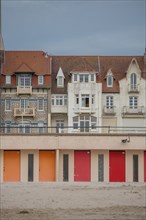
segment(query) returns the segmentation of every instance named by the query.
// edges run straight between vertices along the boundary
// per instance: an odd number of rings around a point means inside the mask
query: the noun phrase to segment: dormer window
[[[60,66],[58,73],[56,77],[57,81],[57,87],[64,87],[64,80],[65,78],[62,70]]]
[[[89,74],[80,74],[79,76],[80,82],[85,82],[85,83],[89,82]]]
[[[77,76],[79,75],[75,74],[74,75],[74,82],[78,81],[77,80]]]
[[[136,89],[137,81],[137,77],[136,73],[132,73],[130,77],[130,83],[131,89]]]
[[[113,76],[111,74],[107,76],[107,87],[113,87]]]
[[[38,85],[43,85],[44,83],[44,76],[38,76]]]
[[[11,84],[11,76],[8,76],[7,74],[6,79],[6,84],[9,85]]]

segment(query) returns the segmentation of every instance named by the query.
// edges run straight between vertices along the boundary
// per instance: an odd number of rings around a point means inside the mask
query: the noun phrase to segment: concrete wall
[[[11,149],[9,150],[23,149],[27,150],[32,149],[34,150],[39,149],[61,149],[65,150],[72,149],[84,149],[91,150],[95,149],[102,150],[145,150],[146,148],[145,144],[146,142],[146,138],[145,134],[141,135],[143,134],[127,135],[100,135],[96,134],[92,135],[87,134],[81,135],[82,134],[76,135],[67,135],[63,134],[57,135],[58,134],[54,135],[2,135],[1,134],[0,149]],[[128,139],[130,136],[130,142],[128,143],[122,143],[121,140],[124,139]]]

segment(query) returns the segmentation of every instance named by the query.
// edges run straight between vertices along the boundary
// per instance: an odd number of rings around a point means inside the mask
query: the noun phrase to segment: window
[[[89,107],[89,95],[85,95],[87,94],[83,95],[85,94],[81,95],[82,105],[82,107]]]
[[[95,103],[95,95],[92,95],[91,104],[94,105]]]
[[[8,97],[5,101],[5,110],[7,111],[11,110],[11,99],[9,98]]]
[[[11,133],[11,122],[6,122],[5,127],[5,133]]]
[[[96,127],[97,118],[95,116],[91,116],[91,128],[93,129],[97,128]]]
[[[83,132],[89,132],[89,126],[90,122],[89,121],[90,119],[88,115],[83,115],[85,116],[80,116],[80,131]]]
[[[134,96],[130,96],[132,97],[129,97],[129,108],[132,109],[137,109],[138,105],[138,97]]]
[[[64,133],[64,120],[56,120],[56,133]]]
[[[30,125],[28,124],[24,124],[26,123],[19,125],[19,133],[30,133],[31,132]]]
[[[43,85],[44,83],[44,76],[38,76],[38,85]]]
[[[112,87],[113,85],[113,76],[112,75],[108,75],[107,78],[107,87]]]
[[[42,98],[38,99],[37,104],[37,109],[40,110],[44,110],[44,100],[45,99]]]
[[[88,82],[89,80],[89,74],[80,74],[79,76],[80,82]]]
[[[74,129],[78,129],[78,116],[74,116],[76,117],[73,117],[73,127]]]
[[[18,85],[22,87],[30,87],[31,85],[31,76],[28,74],[24,74],[23,76],[23,74],[19,76]]]
[[[77,81],[77,74],[74,74],[74,81]]]
[[[109,109],[113,109],[113,96],[107,96],[106,99],[106,108]]]
[[[52,99],[52,105],[56,105],[59,106],[57,105],[66,106],[67,104],[67,96],[65,95],[55,95],[57,96],[52,96],[52,97],[51,101]]]
[[[75,95],[75,98],[76,102],[74,103],[79,104],[79,95]]]
[[[44,122],[38,122],[38,125],[39,133],[44,133]]]
[[[63,105],[63,97],[61,96],[56,96],[56,105]]]
[[[64,87],[64,77],[62,76],[58,76],[57,79],[57,87]]]
[[[64,87],[64,80],[65,78],[61,67],[60,67],[56,77],[57,81],[57,87]]]
[[[6,84],[11,84],[11,76],[6,76]]]
[[[137,81],[137,75],[134,73],[132,73],[130,77],[130,86],[132,90],[135,89],[136,89]]]
[[[91,74],[91,81],[94,82],[95,80],[95,75],[93,74]]]
[[[20,102],[20,106],[23,110],[24,109],[29,107],[29,100],[27,99],[21,99]]]
[[[96,129],[97,117],[86,115],[82,115],[79,117],[77,116],[73,117],[73,127],[74,129],[78,129],[78,126],[80,126],[80,132],[89,132],[90,126],[92,130],[93,129]]]

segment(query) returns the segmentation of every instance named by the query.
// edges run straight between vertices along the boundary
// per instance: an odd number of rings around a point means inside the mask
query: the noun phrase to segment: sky
[[[51,55],[143,55],[145,50],[146,42],[145,44],[146,38],[146,10],[145,8],[146,4],[145,0],[68,0],[2,0],[2,31],[5,48],[5,50],[42,50],[47,52]]]

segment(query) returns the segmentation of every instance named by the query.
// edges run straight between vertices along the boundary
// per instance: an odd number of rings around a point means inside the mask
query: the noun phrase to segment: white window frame
[[[65,124],[64,120],[60,119],[57,119],[56,122],[56,133],[64,133],[64,124]]]
[[[79,126],[80,128],[80,132],[89,132],[90,130],[95,130],[97,125],[97,117],[89,115],[83,115],[81,116],[74,116],[73,119],[73,128],[74,130],[78,130]],[[90,128],[91,126],[91,129]]]
[[[31,75],[29,74],[20,74],[18,77],[18,86],[23,87],[30,87],[31,85]]]
[[[78,74],[74,74],[73,77],[73,81],[76,82],[78,81]]]
[[[109,109],[113,109],[114,105],[114,97],[112,96],[106,96],[106,108]]]
[[[20,108],[23,109],[29,108],[29,100],[24,98],[25,99],[21,99],[20,102]]]
[[[91,82],[95,82],[95,74],[91,74],[90,76],[90,80]]]
[[[9,85],[11,84],[11,76],[10,75],[6,75],[6,79],[5,77],[6,81],[6,84]]]
[[[137,109],[138,107],[138,97],[136,96],[130,96],[129,99],[129,108],[132,109]]]
[[[136,89],[137,85],[137,74],[136,73],[132,73],[130,76],[130,86],[132,90],[135,89]]]
[[[111,75],[107,75],[107,87],[113,87],[113,75],[109,74]]]
[[[90,106],[90,98],[89,94],[82,94],[81,97],[81,107],[89,108]]]
[[[27,133],[27,134],[31,133],[31,131],[30,124],[26,124],[23,122],[25,124],[19,124],[18,128],[18,132],[21,133]]]
[[[37,110],[40,111],[44,111],[44,99],[42,98],[38,98],[37,103]],[[42,103],[41,104],[41,102],[42,102]]]
[[[79,79],[80,83],[88,83],[89,81],[89,74],[79,74]]]
[[[64,77],[62,76],[57,76],[57,87],[64,87]]]
[[[11,99],[10,98],[6,98],[5,101],[5,111],[11,111]]]
[[[53,95],[51,99],[52,106],[67,106],[67,95]]]
[[[38,85],[43,85],[44,83],[44,76],[38,76]]]

